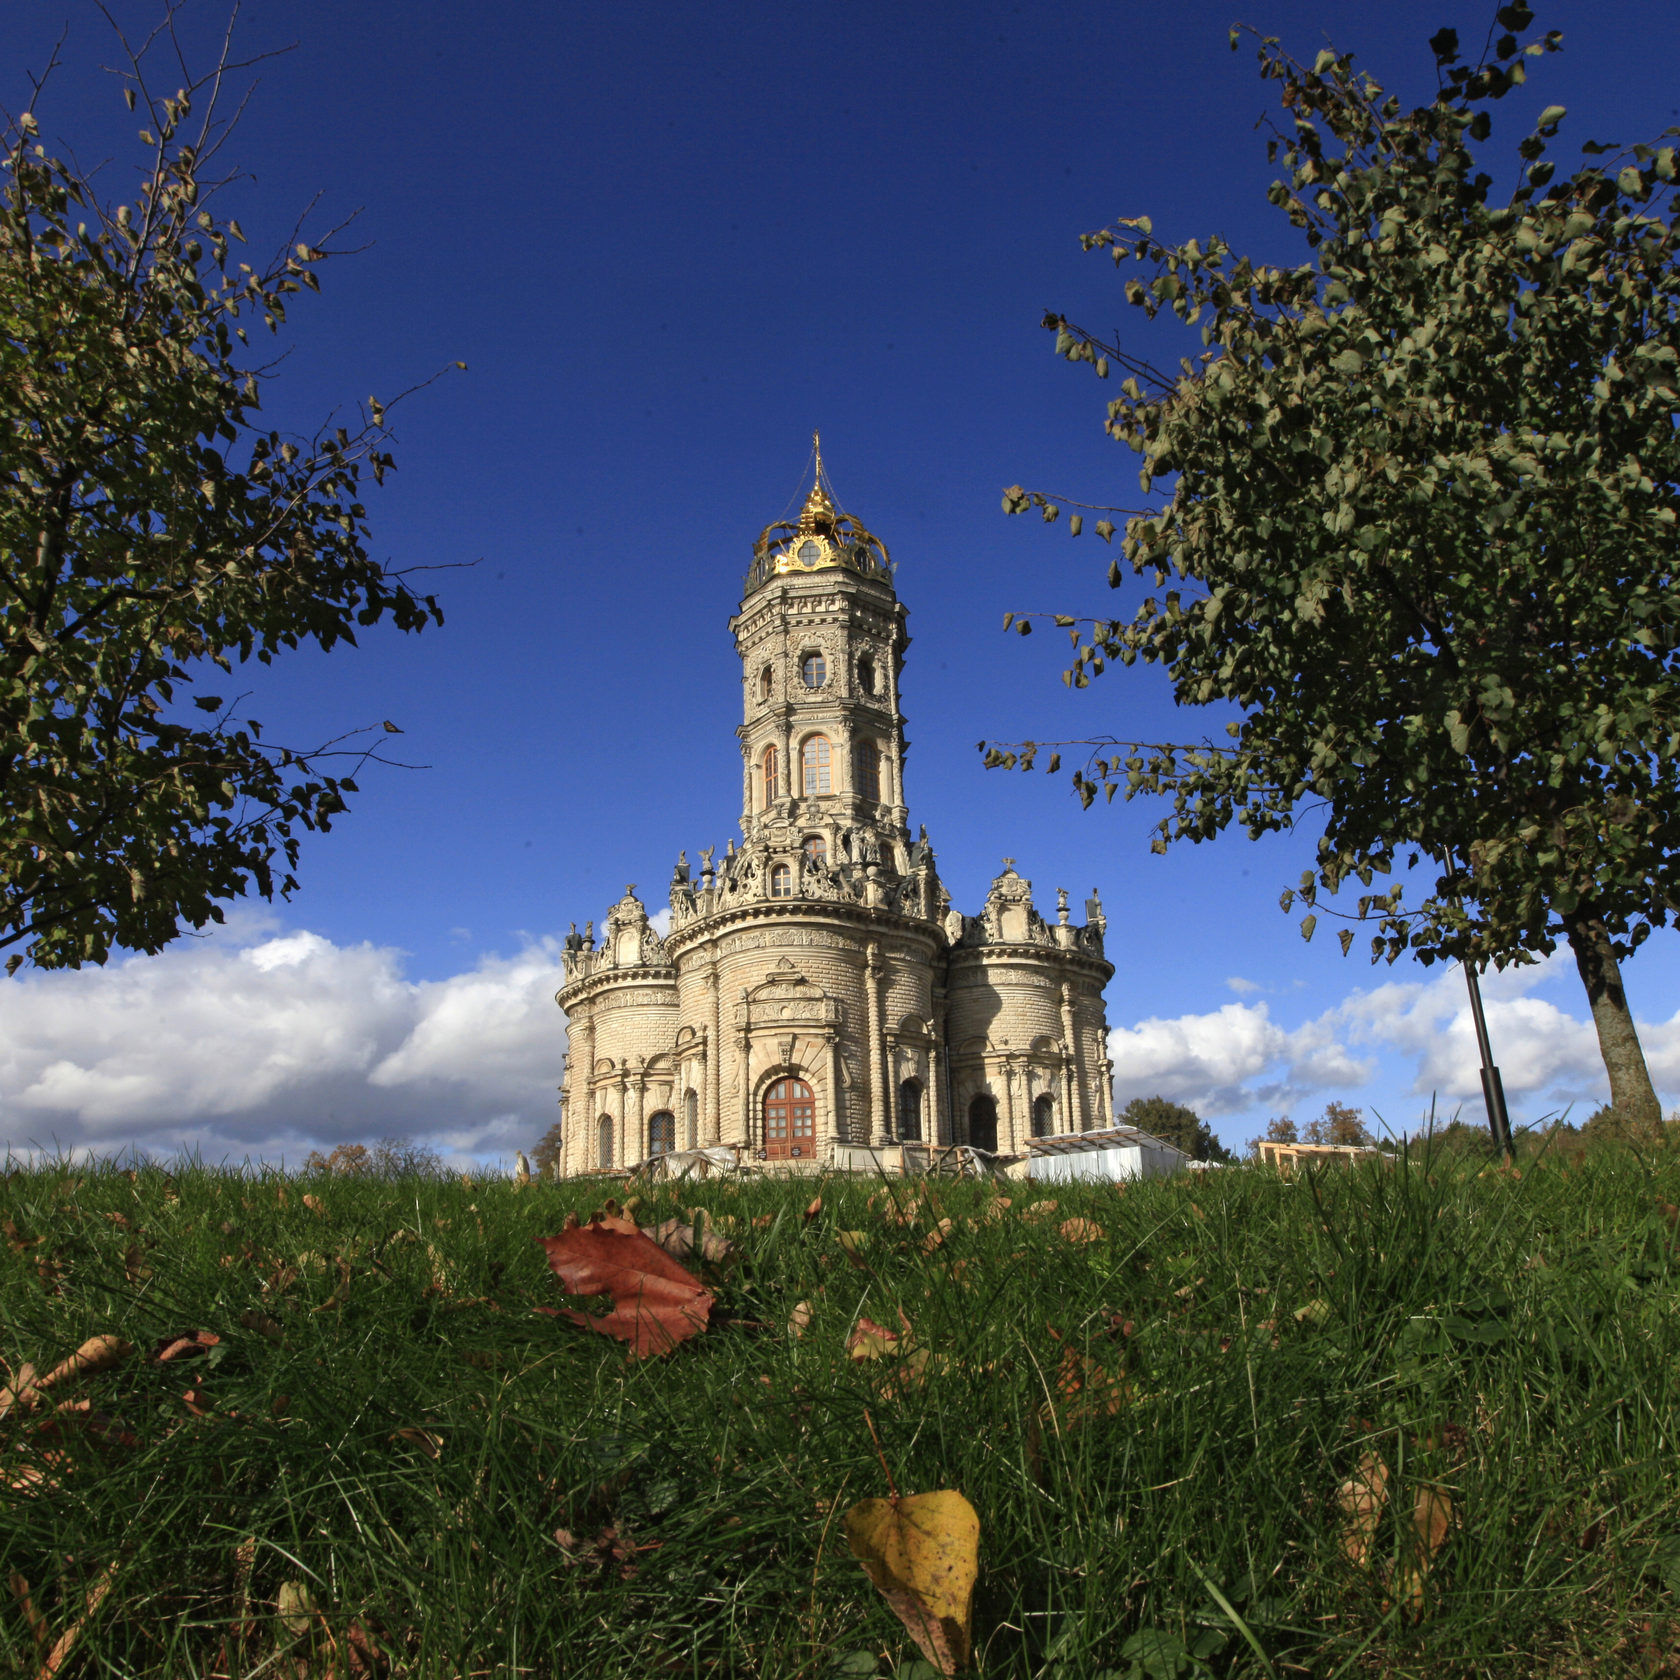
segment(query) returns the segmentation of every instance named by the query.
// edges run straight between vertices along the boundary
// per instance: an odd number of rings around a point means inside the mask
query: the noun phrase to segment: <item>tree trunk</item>
[[[1605,923],[1587,906],[1562,919],[1588,998],[1610,1087],[1611,1105],[1625,1126],[1635,1130],[1654,1129],[1661,1124],[1661,1110],[1626,999],[1619,967]]]

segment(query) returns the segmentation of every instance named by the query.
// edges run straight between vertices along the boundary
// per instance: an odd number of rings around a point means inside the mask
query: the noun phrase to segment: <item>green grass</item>
[[[116,1368],[52,1390],[52,1401],[90,1399],[93,1414],[13,1411],[0,1434],[0,1669],[33,1676],[101,1579],[111,1583],[62,1672],[162,1675],[856,1676],[913,1672],[914,1648],[846,1550],[838,1518],[853,1501],[887,1492],[866,1409],[902,1492],[962,1489],[983,1523],[975,1643],[986,1676],[1674,1674],[1680,1527],[1674,1469],[1680,1365],[1675,1236],[1661,1203],[1680,1202],[1680,1160],[1608,1152],[1568,1166],[1529,1163],[1517,1179],[1445,1157],[1288,1180],[1247,1168],[1124,1189],[1004,1186],[1014,1206],[986,1221],[992,1187],[942,1183],[911,1226],[883,1218],[879,1182],[705,1185],[642,1193],[644,1222],[698,1205],[735,1224],[713,1329],[666,1356],[628,1365],[620,1345],[533,1312],[565,1301],[535,1239],[595,1205],[602,1187],[54,1169],[13,1172],[0,1193],[0,1356],[46,1369],[91,1335],[116,1333],[137,1350]],[[1390,1466],[1390,1497],[1364,1566],[1349,1563],[1338,1491],[1368,1452]],[[1417,1556],[1411,1512],[1419,1486],[1445,1491],[1454,1519],[1415,1609],[1390,1584]],[[921,1379],[846,1354],[857,1315],[895,1326],[903,1313],[930,1356]],[[1083,1417],[1048,1408],[1070,1345],[1127,1385]],[[160,1343],[193,1329],[221,1337],[209,1354],[157,1364]],[[1104,1240],[1071,1244],[1059,1228],[1072,1215],[1097,1221]],[[842,1251],[837,1229],[866,1231],[867,1272]],[[799,1300],[816,1304],[802,1339],[784,1328]],[[954,1221],[942,1246],[923,1246],[936,1216]]]

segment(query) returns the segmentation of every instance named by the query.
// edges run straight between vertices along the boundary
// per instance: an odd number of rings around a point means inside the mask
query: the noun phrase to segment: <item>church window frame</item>
[[[823,734],[812,734],[801,743],[801,793],[803,797],[823,796],[833,793],[832,748],[829,739]]]
[[[775,802],[780,796],[779,751],[773,743],[765,748],[761,758],[761,769],[763,792],[763,803],[767,807]]]
[[[776,863],[770,871],[770,896],[775,899],[784,899],[793,897],[793,872],[787,863]]]
[[[1036,1138],[1055,1136],[1055,1098],[1048,1092],[1042,1092],[1033,1100],[1031,1114],[1031,1135]]]
[[[873,657],[866,653],[860,657],[857,663],[857,680],[860,693],[873,698],[877,692],[877,670]]]
[[[614,1123],[611,1116],[603,1114],[597,1120],[597,1167],[602,1170],[609,1170],[613,1167],[614,1143]]]
[[[996,1099],[990,1092],[983,1091],[976,1094],[969,1103],[967,1117],[968,1142],[971,1146],[995,1155],[998,1147],[998,1107]]]
[[[767,664],[762,667],[760,675],[760,699],[769,700],[773,697],[774,683],[773,665]]]
[[[826,839],[821,835],[809,835],[804,838],[801,849],[804,857],[808,862],[818,867],[826,867],[828,859]]]
[[[685,1094],[684,1100],[686,1133],[686,1147],[691,1150],[697,1149],[699,1140],[699,1093],[691,1087]]]
[[[812,649],[804,652],[800,655],[799,670],[800,678],[804,687],[813,690],[821,689],[827,682],[827,671],[826,658],[820,650]]]
[[[856,796],[874,803],[881,803],[882,771],[882,757],[878,743],[867,737],[854,741],[852,752],[852,769],[853,791]]]
[[[901,1082],[898,1088],[898,1135],[901,1142],[920,1142],[923,1137],[923,1088],[920,1080],[913,1077]]]
[[[676,1149],[676,1118],[673,1112],[661,1109],[650,1115],[647,1122],[648,1130],[647,1151],[649,1158],[659,1155],[674,1153]]]
[[[760,1105],[762,1145],[765,1159],[816,1159],[816,1102],[814,1090],[802,1077],[788,1075],[776,1079],[766,1090]]]

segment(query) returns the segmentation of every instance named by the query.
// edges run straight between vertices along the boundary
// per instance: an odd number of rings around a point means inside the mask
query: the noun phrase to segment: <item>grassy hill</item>
[[[718,1296],[710,1328],[665,1356],[630,1363],[621,1344],[536,1311],[569,1304],[536,1239],[594,1208],[601,1186],[57,1168],[11,1172],[0,1192],[0,1376],[18,1390],[97,1336],[103,1359],[11,1404],[0,1429],[0,1667],[11,1673],[245,1675],[857,1676],[930,1673],[844,1544],[844,1508],[888,1490],[869,1421],[900,1490],[961,1489],[982,1519],[975,1666],[987,1676],[1674,1674],[1680,1645],[1678,1158],[1612,1151],[1506,1175],[1447,1153],[1287,1180],[1250,1167],[1121,1189],[850,1182],[705,1184],[642,1192],[641,1223],[704,1212],[731,1252],[695,1268]]]

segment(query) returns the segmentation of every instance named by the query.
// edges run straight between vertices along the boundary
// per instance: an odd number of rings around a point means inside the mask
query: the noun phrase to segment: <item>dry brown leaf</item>
[[[341,1304],[347,1297],[352,1277],[352,1269],[347,1259],[342,1254],[334,1257],[340,1274],[338,1282],[327,1300],[311,1310],[317,1313],[326,1311]]]
[[[1106,1231],[1094,1221],[1081,1217],[1075,1217],[1064,1221],[1060,1227],[1060,1233],[1067,1242],[1075,1244],[1083,1244],[1103,1241],[1106,1237]]]
[[[980,1526],[977,1514],[961,1492],[949,1490],[898,1498],[865,1500],[845,1512],[844,1525],[850,1549],[927,1659],[942,1675],[951,1676],[970,1661],[972,1593],[977,1576]]]
[[[20,1364],[10,1384],[0,1390],[0,1419],[15,1406],[25,1409],[33,1403],[32,1397],[37,1384],[37,1372],[33,1364],[26,1361]]]
[[[1367,1561],[1385,1500],[1389,1471],[1386,1462],[1375,1451],[1367,1451],[1361,1458],[1353,1475],[1339,1487],[1336,1499],[1343,1518],[1342,1548],[1349,1561],[1356,1566],[1361,1566]]]
[[[153,1268],[146,1263],[142,1245],[137,1242],[129,1244],[124,1256],[124,1268],[126,1280],[132,1285],[138,1284],[153,1275]]]
[[[1396,1573],[1390,1587],[1391,1601],[1399,1603],[1414,1617],[1422,1615],[1425,1599],[1425,1581],[1448,1534],[1452,1516],[1452,1500],[1441,1488],[1425,1485],[1419,1487],[1414,1499],[1412,1519],[1415,1541],[1413,1556]]]
[[[93,1616],[108,1593],[118,1565],[114,1562],[109,1564],[85,1595],[83,1613],[56,1641],[36,1676],[36,1680],[53,1680],[68,1660],[86,1623]]]
[[[605,1295],[612,1300],[612,1312],[599,1317],[572,1310],[536,1309],[592,1331],[628,1342],[633,1358],[669,1353],[681,1342],[707,1329],[714,1296],[689,1272],[637,1228],[626,1233],[592,1222],[538,1241],[544,1246],[550,1265],[570,1293],[588,1296]]]
[[[326,1215],[326,1208],[321,1200],[311,1193],[305,1193],[302,1197],[302,1204],[318,1217],[324,1219]]]
[[[854,1360],[874,1360],[896,1355],[900,1350],[900,1334],[861,1316],[846,1343],[849,1357]]]
[[[218,1345],[221,1339],[218,1335],[208,1331],[189,1331],[161,1338],[155,1353],[155,1361],[160,1364],[206,1351],[211,1347]]]
[[[817,1217],[820,1213],[823,1205],[820,1194],[809,1203],[804,1211],[803,1218],[805,1222],[809,1222]]]
[[[701,1258],[709,1262],[720,1262],[732,1252],[731,1245],[722,1237],[703,1227],[698,1230],[693,1224],[686,1224],[673,1216],[653,1226],[635,1227],[632,1222],[625,1222],[658,1245],[677,1260],[685,1259],[698,1248]],[[621,1228],[608,1221],[603,1221],[603,1229]]]
[[[256,1332],[277,1346],[283,1339],[283,1331],[279,1323],[270,1316],[255,1309],[246,1309],[240,1313],[240,1322],[242,1326]]]
[[[30,1630],[38,1658],[48,1641],[48,1628],[45,1618],[34,1604],[28,1580],[18,1571],[13,1570],[9,1578],[9,1584]]]
[[[1022,1218],[1031,1221],[1039,1221],[1047,1218],[1057,1210],[1058,1204],[1054,1199],[1043,1199],[1032,1204],[1023,1210]]]
[[[837,1242],[842,1252],[855,1267],[867,1271],[872,1270],[863,1254],[867,1244],[867,1234],[859,1230],[837,1230],[835,1234]]]
[[[440,1433],[413,1426],[405,1426],[393,1432],[389,1438],[393,1441],[405,1441],[417,1447],[427,1458],[435,1460],[440,1456],[444,1438]]]
[[[1124,1377],[1107,1369],[1071,1345],[1062,1345],[1053,1397],[1039,1408],[1042,1417],[1065,1432],[1073,1429],[1096,1417],[1115,1414],[1136,1397],[1133,1387]],[[1060,1334],[1050,1325],[1050,1334],[1060,1342]]]
[[[793,1308],[788,1321],[788,1330],[795,1339],[800,1339],[811,1322],[814,1315],[814,1304],[808,1300],[802,1300]]]
[[[940,1219],[938,1223],[925,1237],[921,1245],[923,1252],[931,1252],[943,1245],[949,1233],[954,1227],[952,1219],[946,1217]]]
[[[117,1336],[107,1334],[89,1338],[72,1354],[35,1383],[36,1392],[43,1391],[63,1381],[105,1370],[119,1363],[133,1352],[132,1345]]]

